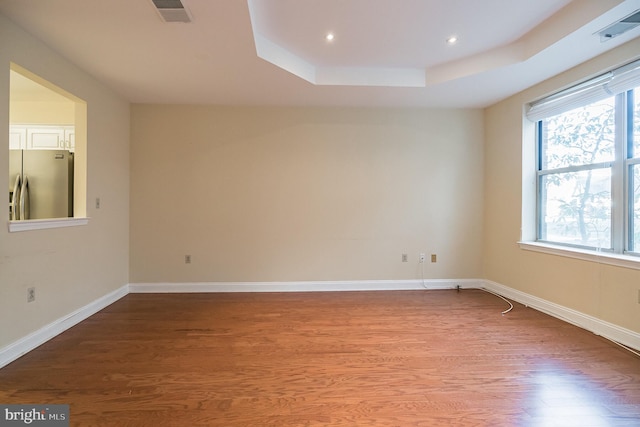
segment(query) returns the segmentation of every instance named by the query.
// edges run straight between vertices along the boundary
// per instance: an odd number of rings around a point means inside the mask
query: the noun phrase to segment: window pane
[[[611,248],[611,170],[608,168],[555,174],[543,175],[540,181],[540,239],[554,242],[609,249]]]
[[[630,191],[631,204],[630,215],[630,225],[631,231],[629,251],[640,252],[640,164],[635,165],[631,166]]]
[[[632,136],[633,140],[632,151],[632,156],[640,159],[640,88],[637,88],[632,91],[633,101],[633,131]]]
[[[615,96],[607,99],[554,116],[543,120],[543,125],[541,139],[541,170],[553,169],[571,166],[591,164],[614,160],[615,116]]]

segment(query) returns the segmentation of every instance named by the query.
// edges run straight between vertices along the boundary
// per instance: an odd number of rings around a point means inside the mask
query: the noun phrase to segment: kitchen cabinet
[[[64,137],[65,145],[64,149],[74,153],[75,149],[75,128],[72,126],[65,126],[64,129]]]
[[[27,132],[26,127],[20,126],[10,126],[9,143],[9,149],[25,149],[26,147]]]
[[[60,127],[38,126],[39,127],[31,127],[27,128],[27,145],[26,149],[33,150],[31,149],[44,150],[54,150],[61,149],[64,145],[64,129]]]
[[[10,125],[10,149],[41,150],[67,150],[73,152],[75,149],[75,130],[74,126],[66,125]]]

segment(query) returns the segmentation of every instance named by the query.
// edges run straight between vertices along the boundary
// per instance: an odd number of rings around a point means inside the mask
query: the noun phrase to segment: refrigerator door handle
[[[19,220],[25,220],[30,219],[30,206],[29,193],[28,176],[25,175],[23,180],[21,189],[20,194],[20,207]]]
[[[10,220],[20,220],[19,212],[19,208],[21,189],[21,174],[17,174],[14,183],[11,202],[11,215]]]

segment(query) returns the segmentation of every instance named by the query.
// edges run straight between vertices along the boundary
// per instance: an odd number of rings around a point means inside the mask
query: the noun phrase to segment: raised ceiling
[[[596,32],[640,9],[640,0],[229,0],[181,0],[193,20],[189,23],[164,23],[151,0],[0,0],[0,12],[133,103],[326,106],[485,107],[639,36],[640,27],[603,43]],[[455,45],[446,44],[447,38],[454,35],[459,39]],[[331,42],[324,37],[330,32],[335,36]]]
[[[426,87],[431,69],[463,59],[505,48],[514,43],[570,2],[570,0],[540,0],[533,2],[494,0],[475,1],[463,0],[434,1],[414,0],[391,1],[387,0],[315,1],[284,0],[275,2],[268,0],[249,0],[251,20],[258,54],[263,58],[283,67],[315,84],[330,85]],[[510,17],[499,24],[500,31],[495,31],[499,16]],[[450,37],[456,37],[456,43],[446,43]]]

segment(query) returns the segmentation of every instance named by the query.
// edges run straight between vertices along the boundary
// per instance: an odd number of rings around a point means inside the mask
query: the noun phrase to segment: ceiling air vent
[[[162,19],[166,22],[184,22],[186,23],[191,22],[191,17],[187,9],[182,4],[181,0],[152,0]]]
[[[632,14],[621,20],[610,25],[597,33],[600,37],[600,41],[603,42],[609,40],[618,36],[640,25],[640,9]]]

